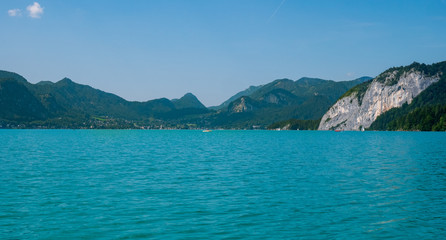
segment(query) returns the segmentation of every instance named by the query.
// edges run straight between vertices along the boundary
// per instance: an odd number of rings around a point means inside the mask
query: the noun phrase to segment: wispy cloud
[[[287,0],[282,0],[282,1],[279,5],[275,10],[271,16],[269,18],[267,22],[270,22],[272,19],[277,13],[282,6],[285,2]]]
[[[12,17],[21,16],[22,14],[21,15],[21,10],[19,9],[11,9],[9,10],[8,11],[8,15]]]
[[[31,5],[27,6],[27,8],[26,8],[28,12],[30,17],[35,18],[40,18],[43,13],[44,13],[43,9],[40,5],[39,3],[35,2]]]

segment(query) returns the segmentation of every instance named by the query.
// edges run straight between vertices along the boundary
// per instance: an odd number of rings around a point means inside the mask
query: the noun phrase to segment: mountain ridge
[[[166,98],[155,99],[143,102],[133,101],[128,101],[114,94],[105,92],[87,85],[79,84],[68,78],[64,78],[56,82],[42,81],[35,84],[30,83],[19,75],[11,72],[1,71],[0,80],[11,79],[13,85],[22,85],[26,88],[17,87],[27,96],[32,109],[23,109],[19,112],[14,113],[14,109],[6,108],[10,112],[0,116],[4,121],[21,121],[29,126],[40,124],[59,127],[63,126],[76,128],[80,123],[82,127],[90,122],[102,126],[98,119],[109,121],[121,121],[126,126],[134,127],[129,123],[159,127],[166,126],[176,127],[235,128],[250,128],[255,125],[264,128],[275,121],[297,116],[306,119],[318,119],[332,103],[333,99],[337,98],[351,86],[357,84],[360,80],[337,82],[328,80],[309,78],[302,78],[295,81],[288,79],[278,79],[265,85],[253,86],[244,91],[239,92],[240,97],[236,98],[237,94],[232,97],[233,101],[227,101],[223,103],[224,107],[218,110],[209,110],[191,93],[187,93],[180,98],[170,100]],[[10,104],[19,104],[19,98],[9,98]]]
[[[87,85],[79,84],[66,77],[56,82],[44,81],[33,84],[20,75],[12,72],[0,71],[0,126],[59,128],[196,128],[265,129],[269,126],[288,125],[282,129],[304,128],[313,129],[316,123],[321,125],[335,121],[334,116],[326,116],[339,102],[348,98],[348,103],[362,105],[364,101],[384,110],[370,118],[367,123],[352,127],[355,131],[363,127],[367,128],[377,119],[381,122],[374,125],[370,129],[394,128],[410,118],[420,118],[420,114],[428,114],[437,121],[446,121],[441,112],[446,110],[446,106],[433,104],[432,97],[443,96],[441,92],[429,90],[430,97],[417,100],[426,89],[432,89],[431,85],[445,81],[446,61],[431,65],[415,63],[408,66],[390,68],[374,78],[363,77],[348,81],[336,81],[305,77],[296,80],[286,79],[277,79],[269,83],[257,86],[252,86],[235,94],[216,108],[207,108],[190,92],[177,99],[160,98],[141,102],[137,101],[129,101],[117,95],[100,90]],[[376,97],[371,102],[369,88],[385,88],[388,94],[382,97],[385,101],[381,103]],[[386,117],[378,118],[381,114],[394,107],[401,108],[390,112],[403,112]],[[424,104],[404,108],[404,101],[410,106],[413,99]],[[443,129],[442,123],[436,123],[435,127],[430,128],[423,125],[423,129]],[[336,129],[347,121],[342,120],[327,129]],[[394,101],[398,105],[384,105],[386,101]],[[406,89],[416,89],[410,95]],[[274,125],[278,121],[280,125]],[[344,126],[343,130],[349,130]],[[394,121],[389,125],[390,120]]]
[[[233,101],[226,107],[219,110],[207,119],[207,122],[214,123],[214,126],[225,128],[240,128],[245,129],[260,128],[265,129],[274,122],[287,120],[292,118],[305,119],[320,119],[333,103],[346,91],[353,86],[369,79],[368,78],[337,82],[328,80],[309,78],[303,78],[296,80],[286,79],[277,79],[256,89],[247,96],[241,96]]]
[[[29,123],[35,121],[47,123],[65,119],[77,126],[81,124],[87,125],[86,122],[94,122],[97,117],[115,119],[120,119],[124,122],[133,121],[146,121],[146,123],[164,121],[180,116],[194,115],[198,113],[205,113],[208,111],[194,95],[190,94],[186,94],[181,103],[188,109],[176,108],[173,102],[165,98],[151,100],[143,102],[128,101],[114,94],[105,92],[90,86],[76,83],[68,78],[64,78],[56,82],[51,82],[47,81],[34,84],[30,83],[18,74],[1,70],[0,75],[0,87],[1,91],[0,100],[0,118],[7,122],[25,122]],[[200,110],[195,110],[194,106],[199,106]],[[187,102],[191,99],[193,100],[192,105]],[[64,126],[72,126],[72,124],[64,125],[60,123]]]

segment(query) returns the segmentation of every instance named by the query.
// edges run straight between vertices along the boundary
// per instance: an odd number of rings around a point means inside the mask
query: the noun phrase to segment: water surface
[[[200,131],[88,130],[0,130],[0,239],[273,239],[437,239],[446,236],[446,133],[394,132],[254,131],[214,131],[206,134]]]

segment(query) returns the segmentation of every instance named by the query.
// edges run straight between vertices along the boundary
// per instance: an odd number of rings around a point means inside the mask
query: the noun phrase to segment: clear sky
[[[353,79],[362,76],[375,76],[390,67],[410,64],[415,61],[429,64],[446,60],[446,0],[325,0],[186,0],[182,1],[164,0],[39,0],[35,1],[15,0],[0,0],[0,69],[19,73],[33,83],[44,80],[56,82],[66,76],[76,82],[116,94],[128,100],[144,101],[162,97],[177,98],[191,91],[207,106],[217,105],[236,93],[250,86],[264,84],[280,78],[296,79],[306,76],[340,81]]]

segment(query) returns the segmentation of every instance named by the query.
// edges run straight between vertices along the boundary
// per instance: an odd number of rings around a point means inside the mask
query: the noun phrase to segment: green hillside
[[[218,106],[209,107],[209,109],[214,110],[218,110],[223,109],[228,107],[230,103],[244,96],[249,96],[256,91],[262,87],[264,86],[262,85],[258,86],[251,86],[247,89],[243,90],[244,91],[239,92]]]
[[[296,81],[285,79],[280,79],[265,85],[250,88],[237,94],[221,105],[223,108],[217,111],[207,109],[193,94],[188,93],[179,99],[170,100],[165,98],[157,99],[144,102],[132,102],[110,93],[104,92],[86,85],[78,84],[67,78],[54,83],[48,81],[32,84],[20,75],[10,72],[0,71],[0,125],[14,127],[74,128],[136,128],[140,127],[161,128],[249,128],[265,128],[272,123],[293,118],[307,120],[320,119],[327,109],[345,92],[350,88],[369,79],[367,77],[345,82],[338,82],[313,78],[302,78]]]
[[[159,127],[163,126],[176,127],[176,123],[184,119],[209,112],[194,95],[187,94],[179,100],[173,102],[165,98],[142,102],[130,102],[113,94],[104,92],[86,85],[78,84],[66,78],[55,83],[46,81],[33,84],[28,82],[21,76],[12,72],[0,71],[0,126],[22,127],[69,128],[133,128],[141,126]]]
[[[354,80],[339,82],[314,78],[302,78],[296,81],[288,79],[280,79],[264,85],[253,92],[248,96],[241,97],[231,102],[226,108],[211,116],[208,120],[210,127],[237,128],[265,128],[273,123],[290,119],[313,120],[320,119],[332,104],[343,94],[349,89],[354,86],[370,79],[369,77],[365,77]]]
[[[180,109],[195,108],[202,109],[206,108],[198,99],[196,96],[191,93],[188,93],[183,96],[183,97],[179,99],[175,99],[171,100],[174,105],[176,109]]]
[[[45,119],[49,113],[45,107],[35,97],[21,81],[20,82],[12,78],[0,78],[0,119],[8,119],[16,121],[28,121],[32,120]]]

